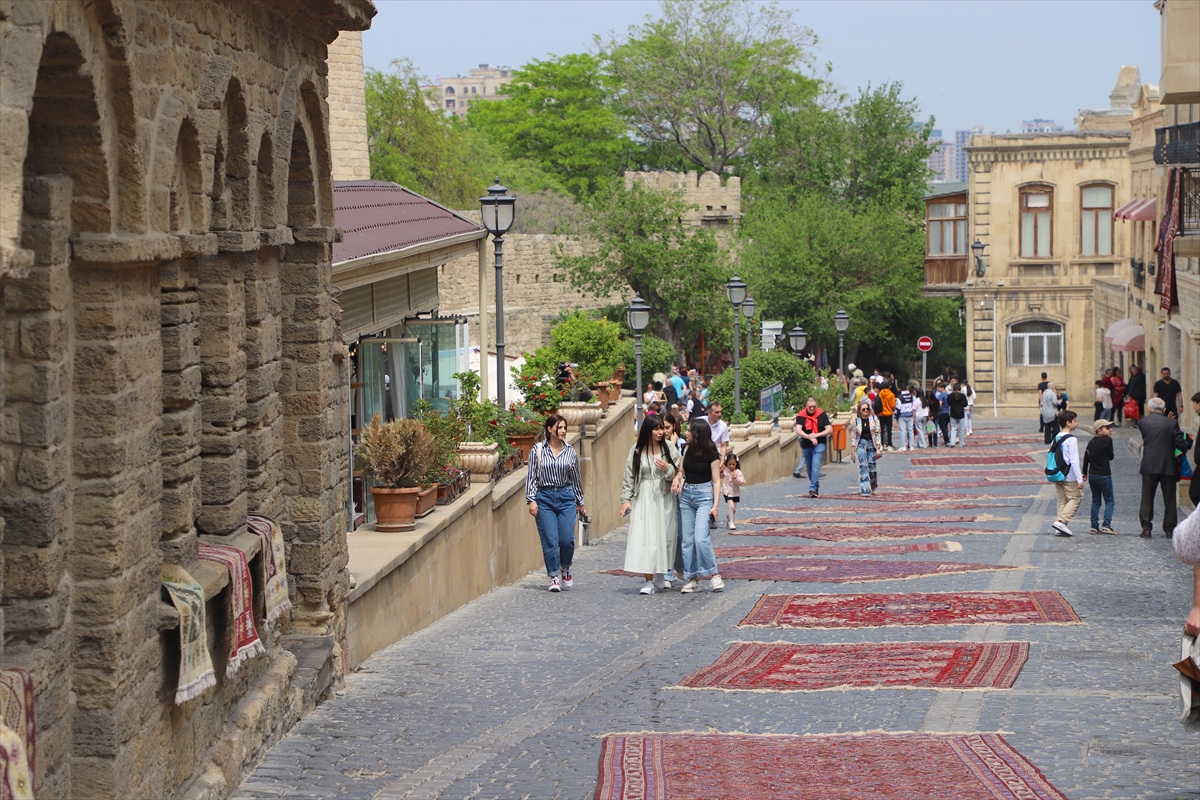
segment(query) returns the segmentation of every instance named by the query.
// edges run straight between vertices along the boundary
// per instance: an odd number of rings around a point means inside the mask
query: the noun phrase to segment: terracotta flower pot
[[[406,488],[392,489],[381,487],[371,487],[369,490],[373,498],[376,518],[376,529],[380,531],[405,531],[414,529],[414,522],[420,488]]]
[[[431,484],[423,487],[418,495],[415,517],[422,518],[431,513],[435,508],[437,504],[438,494],[438,484]]]
[[[523,463],[528,462],[530,452],[537,438],[537,434],[531,434],[527,435],[515,436],[509,438],[510,444],[521,451],[522,458],[521,459]]]
[[[463,468],[469,471],[472,482],[486,482],[490,480],[493,471],[498,461],[498,445],[494,442],[489,443],[479,442],[461,442],[458,448],[459,461]]]

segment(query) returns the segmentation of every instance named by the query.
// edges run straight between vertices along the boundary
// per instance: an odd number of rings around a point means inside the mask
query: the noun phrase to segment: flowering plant
[[[553,372],[547,372],[540,365],[527,361],[523,366],[510,368],[514,378],[524,395],[524,405],[539,414],[544,415],[560,406],[565,396],[557,383]]]

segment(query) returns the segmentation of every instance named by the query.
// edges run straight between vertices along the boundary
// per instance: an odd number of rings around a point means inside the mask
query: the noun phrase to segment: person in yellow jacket
[[[879,391],[879,397],[881,408],[878,415],[881,431],[881,440],[884,451],[892,449],[892,442],[893,416],[896,404],[896,398],[891,381],[887,380]]]

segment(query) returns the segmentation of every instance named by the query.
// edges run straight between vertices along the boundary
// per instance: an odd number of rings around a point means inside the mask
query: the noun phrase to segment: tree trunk
[[[682,334],[684,323],[682,319],[673,321],[663,318],[655,321],[655,334],[668,343],[675,350],[678,361],[682,362],[684,351],[682,340]]]

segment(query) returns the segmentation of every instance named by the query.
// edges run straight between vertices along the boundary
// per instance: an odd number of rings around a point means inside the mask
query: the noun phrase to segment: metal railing
[[[1180,225],[1180,234],[1185,235],[1193,235],[1200,234],[1200,171],[1189,171],[1183,175],[1181,184]]]
[[[1200,121],[1155,129],[1154,162],[1159,165],[1181,165],[1200,164]]]

